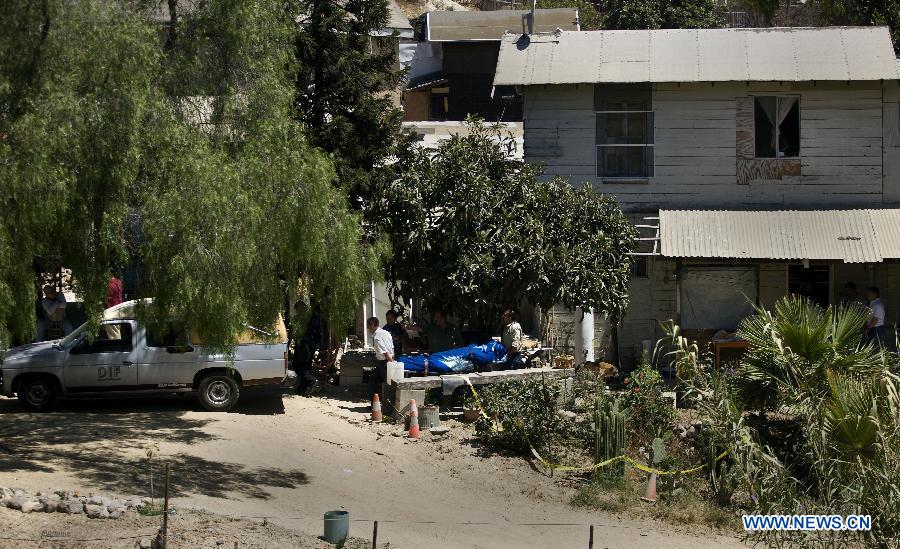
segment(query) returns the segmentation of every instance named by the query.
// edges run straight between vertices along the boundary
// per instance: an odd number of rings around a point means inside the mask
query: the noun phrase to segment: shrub
[[[651,367],[645,354],[640,367],[624,380],[626,391],[624,399],[624,404],[629,416],[628,422],[631,431],[645,435],[639,438],[652,438],[671,428],[676,418],[675,411],[670,401],[662,396],[664,386],[662,377],[658,371]]]
[[[489,386],[477,392],[485,412],[475,424],[477,434],[489,446],[501,451],[522,455],[531,455],[531,445],[546,459],[553,461],[559,456],[553,445],[571,437],[575,432],[574,423],[558,413],[561,390],[557,383],[538,380],[529,380],[522,382],[507,382]],[[466,405],[475,405],[474,396],[470,396]]]
[[[677,325],[670,328],[679,374],[688,391],[703,398],[697,400],[714,445],[726,448],[730,454],[720,466],[712,469],[722,497],[734,486],[749,494],[754,512],[765,514],[872,514],[872,531],[865,533],[866,545],[887,546],[900,537],[900,497],[896,480],[900,474],[900,379],[892,372],[897,358],[859,341],[868,314],[854,306],[823,309],[803,298],[789,297],[778,302],[774,313],[763,310],[742,322],[738,333],[751,344],[735,371],[713,370],[709,357],[702,355],[678,333]],[[780,539],[795,545],[817,545],[824,538],[795,532],[753,534],[753,540],[772,543]],[[841,532],[836,539],[831,532],[821,534],[830,545],[860,539]],[[789,434],[789,442],[776,445],[769,442]]]

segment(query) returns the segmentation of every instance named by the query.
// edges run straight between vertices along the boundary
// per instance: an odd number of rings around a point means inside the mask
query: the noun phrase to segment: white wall
[[[594,95],[593,85],[531,86],[525,87],[525,159],[546,164],[547,175],[568,176],[574,185],[589,181],[602,191],[615,195],[626,210],[645,211],[659,208],[836,207],[900,205],[900,137],[889,121],[897,122],[897,107],[900,97],[896,83],[776,83],[656,84],[652,95],[655,115],[655,176],[643,183],[603,183],[596,175]],[[801,176],[770,180],[754,180],[745,185],[737,183],[736,150],[736,99],[757,94],[799,94],[801,98]]]

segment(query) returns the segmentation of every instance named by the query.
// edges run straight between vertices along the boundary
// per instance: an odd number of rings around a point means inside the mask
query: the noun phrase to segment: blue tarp
[[[429,355],[429,373],[433,372],[440,374],[465,372],[473,370],[478,366],[484,366],[498,361],[502,361],[506,354],[506,347],[494,340],[484,345],[471,345],[440,352]],[[420,355],[403,355],[396,359],[404,364],[404,370],[411,372],[424,372],[424,357]]]

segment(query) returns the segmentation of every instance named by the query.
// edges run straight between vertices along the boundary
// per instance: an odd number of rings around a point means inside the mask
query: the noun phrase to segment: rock
[[[139,549],[151,549],[152,544],[152,540],[150,539],[140,539],[137,545]]]
[[[24,502],[21,506],[21,511],[24,513],[30,513],[37,510],[42,510],[43,505],[35,501],[29,500]]]
[[[29,500],[24,497],[17,496],[10,499],[7,504],[8,508],[17,510],[21,510],[23,505]]]
[[[108,518],[109,514],[106,508],[100,505],[89,504],[85,506],[85,511],[88,517],[93,519],[96,518]]]
[[[105,505],[104,500],[101,496],[93,495],[92,494],[86,503],[93,505]]]
[[[118,519],[122,517],[123,513],[118,510],[114,510],[116,511],[109,512],[108,518],[113,519]]]
[[[572,420],[574,420],[577,418],[577,414],[574,412],[566,410],[560,410],[558,413],[559,416],[562,417]]]
[[[69,502],[66,506],[66,512],[70,514],[80,514],[84,512],[84,505],[78,500]]]
[[[431,435],[436,436],[443,436],[450,432],[450,428],[446,426],[435,427],[430,429]]]
[[[141,501],[144,505],[148,505],[152,504],[152,499],[148,497],[143,497],[142,499],[141,497]]]
[[[141,499],[139,498],[130,498],[126,503],[127,507],[134,508],[139,508],[143,506],[144,505]]]
[[[48,500],[43,503],[43,509],[45,512],[52,513],[58,511],[59,502],[52,500]]]

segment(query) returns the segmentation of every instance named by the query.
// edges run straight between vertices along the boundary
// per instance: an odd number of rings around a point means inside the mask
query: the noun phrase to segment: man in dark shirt
[[[297,394],[305,396],[316,383],[316,379],[312,372],[313,362],[318,351],[324,352],[327,346],[323,341],[327,333],[320,312],[320,305],[315,305],[302,336],[294,338],[293,355],[293,366],[298,378]]]
[[[393,340],[394,350],[394,357],[399,356],[403,353],[402,349],[404,340],[407,336],[407,332],[398,321],[398,316],[397,312],[393,310],[389,310],[386,314],[386,323],[383,327],[384,330],[391,334]]]
[[[445,311],[439,309],[434,311],[432,317],[432,322],[428,327],[426,331],[429,352],[434,353],[444,351],[462,346],[463,342],[460,331],[453,325],[448,322],[447,315]]]

